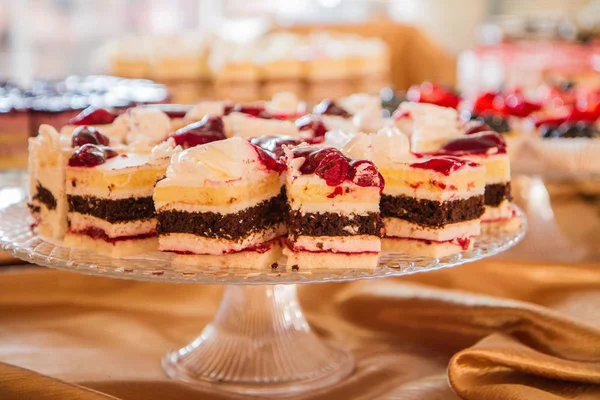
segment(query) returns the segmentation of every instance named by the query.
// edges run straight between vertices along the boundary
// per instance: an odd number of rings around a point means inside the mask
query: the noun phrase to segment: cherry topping
[[[325,180],[328,186],[336,186],[344,182],[347,176],[349,168],[349,160],[339,152],[330,152],[323,158],[315,170],[315,174]]]
[[[515,116],[520,118],[524,118],[528,116],[534,112],[541,109],[541,105],[527,101],[521,92],[516,90],[506,95],[503,99],[503,104],[506,111],[509,115]]]
[[[317,138],[324,137],[328,130],[323,122],[318,118],[312,115],[306,115],[296,120],[295,123],[297,127],[300,131],[304,131],[311,130],[313,133],[313,138]]]
[[[107,146],[109,145],[109,139],[105,136],[98,130],[92,127],[86,126],[80,126],[73,131],[71,144],[73,148],[81,146],[85,144],[91,144]]]
[[[212,142],[226,139],[223,121],[221,117],[210,115],[206,115],[199,121],[188,125],[178,130],[172,135],[177,145],[181,145],[185,149]]]
[[[473,105],[473,113],[479,114],[488,111],[500,111],[501,105],[496,104],[495,100],[498,93],[494,92],[487,92],[478,96],[475,101]]]
[[[106,147],[88,143],[82,146],[69,158],[68,163],[69,166],[78,167],[93,167],[105,163],[106,160],[117,156],[117,153],[112,149]]]
[[[294,138],[290,136],[263,136],[256,138],[252,138],[251,143],[259,147],[273,155],[277,160],[284,155],[283,145],[292,146],[296,146],[302,143],[302,141],[298,139]]]
[[[432,158],[425,161],[417,162],[411,164],[411,167],[421,169],[432,170],[441,174],[448,176],[453,172],[458,170],[466,166],[475,167],[480,165],[470,161],[457,158],[453,157],[438,157]]]
[[[302,174],[315,174],[326,181],[329,186],[336,186],[347,180],[351,181],[357,185],[363,187],[379,187],[382,191],[384,183],[383,178],[373,163],[365,160],[351,160],[346,157],[338,150],[331,148],[305,147],[300,147],[291,150],[295,158],[305,158],[304,162],[301,166],[299,170]]]
[[[292,148],[292,152],[295,158],[304,157],[305,161],[300,168],[300,172],[303,174],[312,174],[319,165],[322,160],[331,152],[340,152],[336,150],[331,148],[320,148],[310,146],[312,147],[304,147],[293,149]]]
[[[108,124],[112,123],[116,119],[118,115],[112,113],[105,109],[96,109],[92,107],[88,107],[79,114],[72,119],[67,122],[68,125],[101,125]]]
[[[501,135],[492,131],[489,131],[458,138],[447,142],[441,149],[440,154],[454,153],[469,154],[486,154],[493,149],[497,149],[497,153],[503,154],[506,153],[506,144]]]
[[[409,101],[434,104],[443,107],[457,108],[461,100],[460,96],[453,90],[445,86],[435,84],[428,82],[424,82],[419,85],[414,85],[410,87],[407,93],[407,98]]]
[[[348,178],[358,185],[362,187],[379,186],[380,190],[382,191],[384,187],[384,179],[372,162],[364,160],[353,160],[350,164],[351,167]]]
[[[477,123],[470,125],[465,131],[465,135],[469,135],[481,132],[490,131],[494,130],[491,127],[485,123],[481,122],[477,122]]]
[[[330,115],[339,116],[344,118],[348,118],[352,116],[348,111],[336,104],[333,100],[327,99],[323,100],[313,108],[313,113],[319,115]]]
[[[266,151],[262,148],[254,144],[252,144],[258,156],[261,163],[269,170],[280,172],[284,171],[286,169],[285,164],[275,159],[270,153]]]

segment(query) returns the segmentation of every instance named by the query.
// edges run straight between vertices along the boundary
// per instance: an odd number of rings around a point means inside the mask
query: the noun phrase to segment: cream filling
[[[156,231],[157,220],[153,218],[145,220],[139,220],[115,223],[111,223],[107,221],[93,216],[72,212],[67,215],[70,222],[70,230],[75,232],[82,231],[90,227],[102,229],[110,238],[116,238],[126,236],[136,236],[151,233]]]
[[[419,188],[413,188],[407,185],[390,185],[386,184],[383,191],[383,194],[393,196],[398,196],[403,195],[416,198],[442,202],[455,200],[466,199],[476,196],[483,196],[485,191],[485,186],[475,187],[471,190],[449,190],[449,189],[434,191],[418,187]]]
[[[485,206],[485,211],[481,219],[483,223],[488,221],[493,222],[497,220],[508,219],[512,218],[513,212],[513,208],[510,202],[506,199],[501,202],[499,206],[495,207],[489,206]]]
[[[195,204],[179,202],[163,202],[155,201],[155,210],[162,211],[174,210],[178,211],[203,213],[206,212],[212,212],[222,214],[229,214],[236,213],[257,205],[274,197],[275,197],[273,193],[263,192],[260,196],[226,205],[213,205]]]
[[[365,215],[371,212],[379,212],[379,203],[336,203],[335,201],[327,202],[310,202],[312,203],[305,202],[301,203],[288,200],[288,204],[292,210],[297,210],[305,214],[308,213],[331,213],[350,214]]]
[[[254,233],[239,241],[235,241],[222,238],[209,238],[197,235],[185,233],[172,233],[159,235],[159,250],[164,251],[187,252],[198,254],[209,254],[218,255],[232,252],[241,251],[249,247],[258,245],[285,234],[286,230],[285,225],[281,224],[270,229]]]
[[[369,235],[360,235],[347,237],[339,236],[323,236],[319,237],[307,236],[299,236],[293,244],[295,251],[310,251],[317,252],[326,251],[335,253],[338,252],[350,253],[371,252],[381,252],[381,242],[378,237]]]
[[[440,228],[434,228],[426,227],[397,218],[384,218],[385,233],[386,237],[391,238],[419,239],[440,242],[449,241],[458,238],[464,238],[478,236],[481,231],[479,219],[446,225]]]
[[[67,195],[87,196],[91,196],[104,199],[111,200],[131,198],[135,198],[152,197],[155,189],[151,186],[143,188],[139,188],[135,189],[131,188],[111,189],[108,187],[95,187],[80,185],[75,186],[77,187],[67,186]]]

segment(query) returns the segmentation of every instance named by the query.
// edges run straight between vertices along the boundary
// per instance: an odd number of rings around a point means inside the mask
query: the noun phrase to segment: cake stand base
[[[354,359],[349,351],[321,339],[312,332],[300,308],[295,285],[247,285],[237,286],[231,285],[226,288],[218,311],[214,319],[193,342],[177,351],[167,354],[162,361],[163,369],[169,377],[217,390],[261,396],[291,396],[329,386],[346,378],[354,370]]]

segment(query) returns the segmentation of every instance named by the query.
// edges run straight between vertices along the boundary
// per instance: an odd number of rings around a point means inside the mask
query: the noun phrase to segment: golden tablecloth
[[[300,397],[304,399],[473,399],[600,399],[600,265],[563,266],[486,261],[441,271],[398,278],[342,284],[300,285],[299,296],[310,322],[319,334],[340,340],[351,347],[356,355],[358,368],[351,378],[335,387]],[[114,280],[35,268],[0,273],[0,363],[0,391],[0,399],[99,399],[114,398],[132,400],[226,399],[231,397],[198,391],[191,386],[167,380],[160,369],[159,360],[164,353],[193,339],[210,319],[217,306],[222,288],[218,286],[181,285]]]

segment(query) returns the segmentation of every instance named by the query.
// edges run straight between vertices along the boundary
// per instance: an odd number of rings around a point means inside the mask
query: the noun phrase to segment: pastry
[[[321,268],[374,268],[377,264],[381,245],[380,238],[383,226],[380,218],[379,205],[380,195],[384,182],[376,167],[369,161],[348,159],[337,149],[300,146],[286,151],[286,187],[288,211],[288,240],[284,251],[288,258],[287,265],[302,271]]]
[[[68,161],[66,169],[66,191],[68,207],[68,228],[65,238],[65,245],[91,250],[112,256],[125,256],[157,250],[156,223],[154,205],[152,197],[155,183],[165,174],[171,153],[175,151],[175,146],[172,140],[164,144],[169,150],[164,155],[164,149],[160,148],[154,153],[118,153],[106,145],[109,139],[101,135],[98,140],[90,140],[87,136],[79,141],[80,131],[73,136],[73,145],[77,148]]]
[[[157,183],[154,198],[158,221],[159,250],[176,253],[176,263],[192,265],[196,268],[219,266],[235,268],[264,268],[276,263],[281,254],[280,238],[285,232],[284,217],[285,195],[280,174],[284,167],[263,150],[240,137],[234,137],[185,150],[173,157],[165,178]]]

